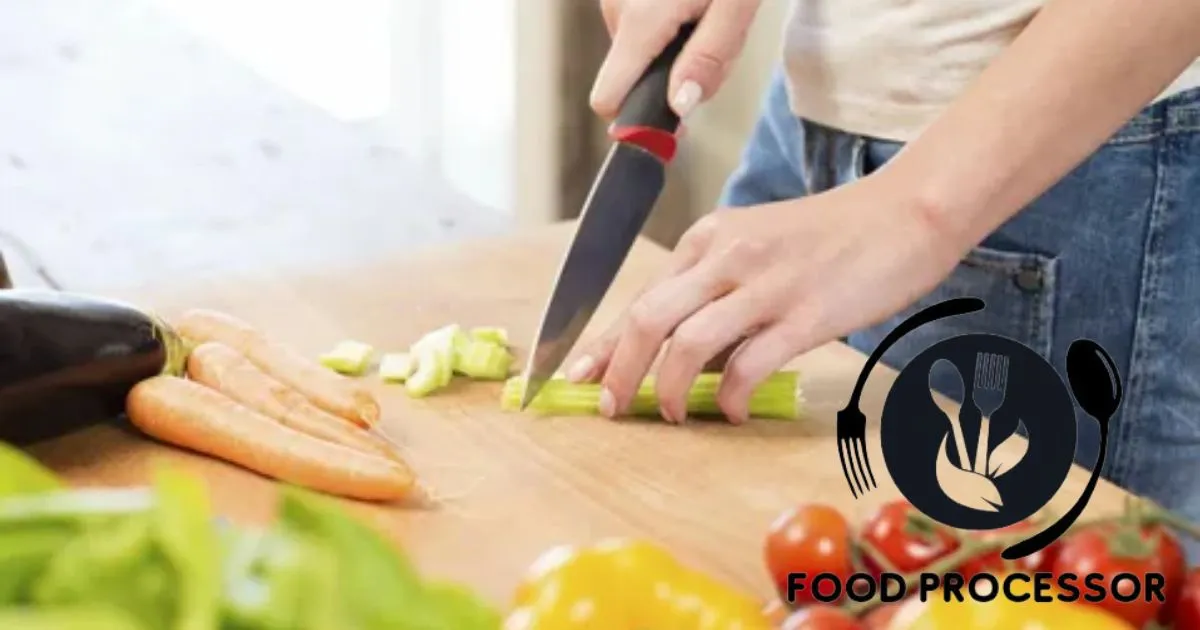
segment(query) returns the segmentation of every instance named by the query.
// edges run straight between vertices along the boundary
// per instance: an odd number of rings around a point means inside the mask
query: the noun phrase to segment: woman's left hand
[[[886,170],[816,196],[714,213],[701,219],[681,238],[663,278],[649,285],[608,332],[593,342],[568,370],[570,380],[602,381],[601,412],[610,417],[621,415],[666,343],[655,380],[663,417],[675,423],[686,419],[686,394],[709,360],[741,342],[725,364],[718,401],[723,412],[734,424],[746,420],[750,395],[758,384],[793,358],[827,342],[881,322],[920,299],[946,278],[970,246],[951,235],[935,205],[921,202],[904,181],[890,178]]]

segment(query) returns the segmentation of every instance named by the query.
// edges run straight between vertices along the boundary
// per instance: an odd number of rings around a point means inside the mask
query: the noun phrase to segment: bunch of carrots
[[[189,348],[185,377],[165,373],[137,384],[128,395],[125,408],[132,425],[153,438],[230,462],[275,479],[342,497],[374,501],[397,501],[411,497],[417,488],[416,476],[394,445],[377,431],[381,407],[365,385],[331,371],[235,317],[210,310],[188,310],[172,326]]]

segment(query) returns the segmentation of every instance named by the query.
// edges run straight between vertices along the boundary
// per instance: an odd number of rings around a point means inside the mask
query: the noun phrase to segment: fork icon
[[[991,418],[1003,404],[1007,387],[1009,358],[1003,354],[981,353],[976,354],[975,373],[975,381],[972,393],[972,400],[982,417]],[[988,463],[991,420],[987,423],[980,423],[980,430],[974,462],[974,472],[986,475],[989,469]]]
[[[866,417],[855,405],[851,405],[837,413],[837,436],[839,457],[844,475],[855,498],[876,487],[875,480],[866,451],[865,435],[866,431]]]

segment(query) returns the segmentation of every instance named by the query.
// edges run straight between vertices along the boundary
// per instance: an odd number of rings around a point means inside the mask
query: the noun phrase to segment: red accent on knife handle
[[[671,69],[676,59],[695,30],[696,22],[691,22],[681,26],[675,37],[649,65],[642,76],[629,92],[610,130],[610,137],[616,141],[629,142],[645,149],[667,163],[674,157],[676,146],[675,134],[679,126],[679,118],[669,104],[668,89]]]
[[[618,127],[614,126],[609,131],[609,136],[613,141],[635,145],[647,151],[665,163],[671,162],[676,154],[677,146],[676,134],[653,127],[641,126]]]

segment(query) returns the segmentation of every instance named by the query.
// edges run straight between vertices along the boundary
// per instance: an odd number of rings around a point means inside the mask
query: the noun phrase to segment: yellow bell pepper
[[[961,602],[956,601],[946,602],[944,596],[939,592],[930,594],[924,603],[914,598],[903,604],[885,630],[1138,630],[1127,622],[1100,608],[1077,602],[1066,602],[1056,599],[1050,602],[1014,601],[1000,594],[991,601],[984,602],[966,598]],[[1015,594],[1029,594],[1032,588],[1028,582],[1014,582],[1012,588]],[[1051,589],[1051,594],[1056,594],[1057,590]]]
[[[590,547],[558,547],[543,554],[533,565],[517,589],[514,599],[514,609],[506,621],[505,630],[638,630],[645,628],[660,630],[771,630],[772,626],[764,615],[758,601],[704,574],[684,566],[666,551],[646,542],[612,538]]]

